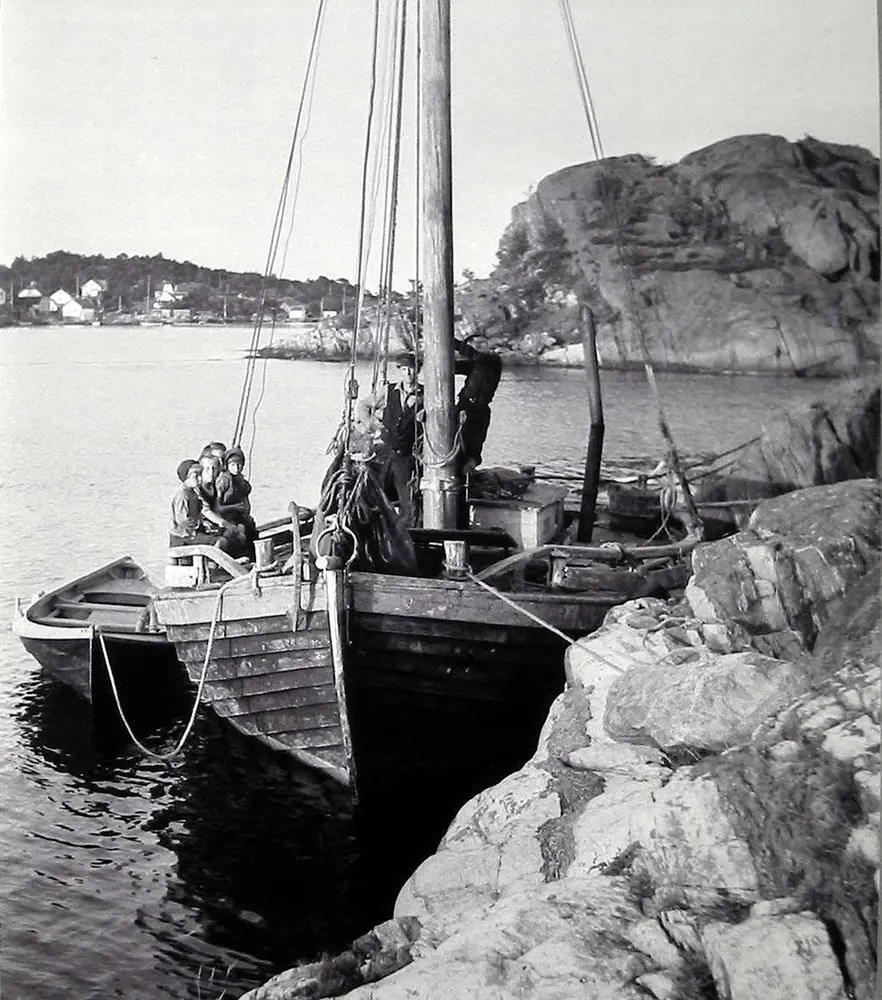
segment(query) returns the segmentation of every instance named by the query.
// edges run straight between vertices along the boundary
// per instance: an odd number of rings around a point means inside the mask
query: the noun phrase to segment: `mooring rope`
[[[619,673],[626,672],[596,652],[583,645],[581,639],[573,639],[558,628],[527,609],[491,585],[467,571],[466,577],[480,587],[537,624],[564,640],[569,645],[586,651]]]
[[[194,726],[205,683],[224,594],[228,588],[243,581],[250,581],[256,586],[257,570],[253,569],[250,574],[227,581],[219,588],[212,618],[206,651],[202,666],[196,694],[190,716],[186,726],[175,747],[167,753],[158,753],[145,746],[135,735],[122,707],[107,649],[104,634],[93,627],[93,635],[97,634],[117,711],[129,737],[140,752],[150,758],[162,761],[169,761],[179,754],[188,740]]]

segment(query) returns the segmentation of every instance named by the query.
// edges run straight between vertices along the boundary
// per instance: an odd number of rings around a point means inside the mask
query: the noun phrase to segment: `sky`
[[[4,0],[0,6],[0,264],[61,249],[84,254],[158,254],[211,267],[263,272],[318,0]],[[731,135],[763,132],[861,145],[879,154],[878,9],[870,0],[570,0],[606,154],[645,153],[667,162]],[[454,270],[487,274],[512,209],[545,174],[593,158],[556,0],[453,0]],[[286,277],[356,277],[359,208],[373,5],[366,0],[328,0],[313,100],[303,144],[296,212],[275,271]],[[403,152],[396,286],[414,272],[413,153]],[[406,148],[414,132],[405,126]]]

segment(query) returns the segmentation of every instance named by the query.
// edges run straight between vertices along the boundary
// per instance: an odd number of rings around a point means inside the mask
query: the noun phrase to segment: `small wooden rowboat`
[[[129,556],[124,556],[94,571],[66,583],[47,593],[39,593],[29,602],[17,599],[12,627],[29,653],[52,675],[92,701],[98,676],[103,691],[106,685],[106,671],[97,637],[103,637],[115,671],[119,668],[121,682],[134,672],[144,675],[154,666],[166,664],[173,650],[163,627],[157,624],[151,603],[160,586],[149,573]],[[100,671],[93,679],[93,669]]]

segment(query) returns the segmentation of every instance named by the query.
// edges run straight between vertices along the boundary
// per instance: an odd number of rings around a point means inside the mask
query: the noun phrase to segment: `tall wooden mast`
[[[421,120],[420,163],[421,194],[425,413],[424,467],[422,484],[424,526],[432,528],[455,528],[462,484],[458,473],[459,457],[453,451],[457,421],[454,400],[454,339],[450,46],[450,0],[420,0],[420,58]]]

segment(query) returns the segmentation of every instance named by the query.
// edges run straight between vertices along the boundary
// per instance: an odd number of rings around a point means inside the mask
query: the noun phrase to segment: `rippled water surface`
[[[0,435],[5,455],[0,483],[0,522],[6,530],[0,574],[0,850],[0,989],[11,1000],[125,997],[231,997],[280,968],[339,946],[389,914],[396,891],[418,861],[431,850],[468,788],[390,788],[376,805],[354,816],[331,786],[228,733],[209,716],[201,717],[182,757],[171,766],[143,758],[115,734],[96,731],[89,709],[71,692],[43,676],[8,629],[13,599],[87,571],[126,552],[161,573],[169,499],[177,486],[174,468],[209,440],[230,438],[251,330],[232,328],[87,328],[0,329]],[[262,401],[246,433],[258,520],[283,514],[291,498],[312,506],[325,465],[325,448],[341,413],[343,365],[273,361],[258,367],[254,396]],[[560,474],[582,469],[587,423],[584,374],[579,371],[525,370],[505,373],[496,398],[484,464],[527,462]],[[740,377],[659,376],[664,405],[679,444],[687,454],[721,451],[751,437],[774,406],[812,397],[819,389],[814,383]],[[653,407],[642,374],[603,373],[607,461],[653,463],[661,454]],[[183,683],[161,717],[143,721],[155,749],[171,748],[187,716],[191,693]]]

